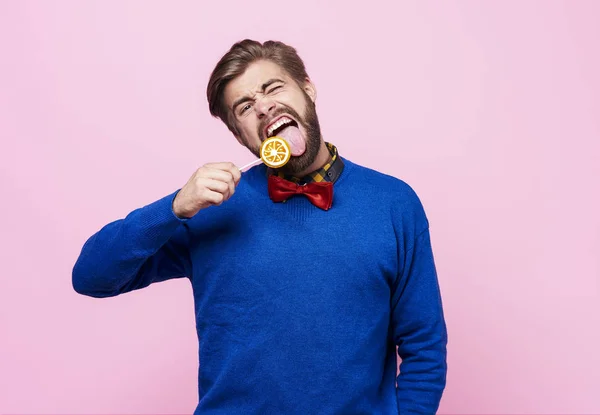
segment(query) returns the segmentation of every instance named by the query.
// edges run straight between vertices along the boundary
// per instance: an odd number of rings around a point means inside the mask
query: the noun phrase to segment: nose
[[[255,102],[255,109],[257,116],[261,119],[267,115],[275,109],[275,102],[271,98],[267,97],[263,97]]]

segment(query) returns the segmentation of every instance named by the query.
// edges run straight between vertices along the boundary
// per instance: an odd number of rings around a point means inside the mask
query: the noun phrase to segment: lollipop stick
[[[262,162],[262,158],[261,160],[260,158],[244,166],[239,169],[240,171],[244,171],[246,169],[250,167],[261,163]]]

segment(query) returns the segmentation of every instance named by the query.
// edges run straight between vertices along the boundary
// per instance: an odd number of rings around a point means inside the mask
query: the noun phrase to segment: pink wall
[[[282,40],[297,46],[318,89],[318,109],[326,139],[335,143],[345,157],[407,180],[419,193],[429,214],[450,335],[448,386],[440,408],[441,414],[528,413],[600,413],[600,293],[600,120],[600,3],[593,1],[523,1],[369,2],[370,6],[322,5],[321,1],[207,2],[6,1],[0,1],[0,91],[2,275],[0,282],[0,413],[191,413],[196,403],[197,346],[190,285],[183,280],[161,283],[121,297],[99,300],[78,296],[71,287],[71,270],[83,242],[99,227],[182,186],[194,170],[205,162],[229,160],[242,164],[253,160],[220,123],[209,116],[203,92],[213,65],[233,42],[245,37]]]

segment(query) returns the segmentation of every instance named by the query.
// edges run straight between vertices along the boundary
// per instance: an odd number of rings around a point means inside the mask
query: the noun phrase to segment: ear
[[[317,93],[315,85],[313,84],[311,80],[307,77],[305,80],[304,86],[304,90],[311,99],[314,104],[316,101]]]

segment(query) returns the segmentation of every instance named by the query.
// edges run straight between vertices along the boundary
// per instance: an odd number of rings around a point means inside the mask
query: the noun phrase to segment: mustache
[[[282,106],[274,111],[269,118],[261,122],[258,127],[258,136],[262,138],[266,139],[265,132],[265,128],[276,118],[283,114],[288,114],[297,121],[300,125],[305,125],[304,121],[296,111],[291,108],[286,106]]]

